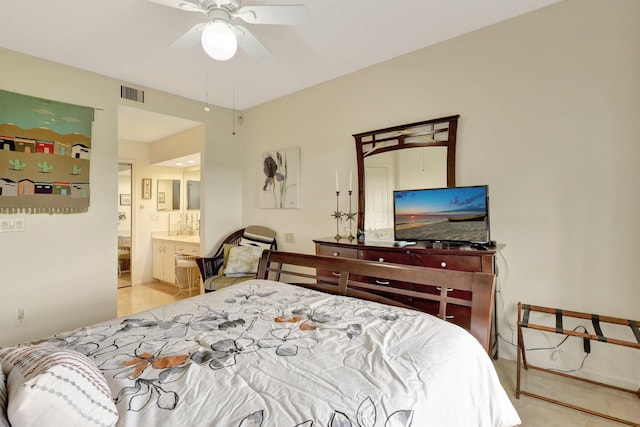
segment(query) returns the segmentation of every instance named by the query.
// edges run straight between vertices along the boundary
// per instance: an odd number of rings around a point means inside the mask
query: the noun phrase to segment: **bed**
[[[0,402],[8,412],[0,412],[0,425],[48,425],[109,426],[336,427],[515,426],[521,422],[498,378],[488,355],[495,278],[491,274],[442,271],[424,268],[265,250],[260,262],[256,279],[130,316],[100,323],[50,337],[39,342],[1,349]],[[447,287],[473,292],[471,332],[433,316],[402,307],[403,302],[387,299],[388,289],[367,282],[366,277],[395,278],[445,289],[436,295],[403,289],[398,291],[401,297],[434,299],[441,304],[453,303],[446,291]]]

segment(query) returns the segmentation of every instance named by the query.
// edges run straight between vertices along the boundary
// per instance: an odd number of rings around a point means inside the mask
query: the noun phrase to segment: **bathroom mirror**
[[[157,179],[157,211],[169,211],[180,210],[180,192],[181,180],[173,179]]]
[[[458,115],[375,130],[352,135],[356,142],[358,177],[358,230],[375,231],[376,237],[382,240],[393,240],[393,191],[424,188],[455,187],[455,158]]]
[[[187,210],[200,210],[200,181],[194,180],[186,180],[187,186],[186,185],[187,190]]]

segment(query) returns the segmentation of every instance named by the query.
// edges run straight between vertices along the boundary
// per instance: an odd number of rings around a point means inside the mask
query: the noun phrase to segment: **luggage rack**
[[[585,351],[589,353],[591,340],[637,349],[640,349],[640,322],[631,320],[552,308],[519,303],[518,302],[518,335],[516,397],[518,400],[521,394],[536,398],[613,421],[632,426],[640,426],[638,422],[623,419],[558,400],[526,391],[521,388],[521,368],[532,369],[556,375],[623,392],[634,394],[640,399],[640,389],[634,390],[624,388],[557,371],[536,366],[527,363],[524,343],[523,328],[527,328],[537,330],[582,338],[585,342]],[[626,326],[630,327],[637,342],[630,341],[604,336],[600,324],[607,323]],[[563,317],[576,318],[590,320],[596,334],[563,329]],[[531,323],[529,319],[531,311],[555,315],[556,325],[554,327]]]

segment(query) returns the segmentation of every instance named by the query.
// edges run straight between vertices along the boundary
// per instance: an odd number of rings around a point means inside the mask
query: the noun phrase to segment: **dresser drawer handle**
[[[446,268],[447,267],[447,263],[443,261],[440,263],[440,264],[442,268]]]
[[[333,272],[332,270],[331,274],[334,276],[339,276],[342,274],[338,272]]]
[[[389,281],[381,280],[376,279],[376,281],[375,279],[376,284],[383,285],[389,285],[390,283]]]
[[[453,288],[446,288],[446,292],[452,292],[453,290]],[[435,288],[439,291],[440,291],[443,289],[440,287]]]
[[[380,257],[378,260],[378,262],[382,262],[380,263],[384,262],[384,258]]]

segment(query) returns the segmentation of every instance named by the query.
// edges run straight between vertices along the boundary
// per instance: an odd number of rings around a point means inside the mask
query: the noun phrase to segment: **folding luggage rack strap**
[[[523,365],[526,370],[530,368],[552,374],[636,395],[640,399],[640,389],[634,390],[618,387],[613,385],[595,381],[561,372],[532,365],[527,363],[523,332],[523,328],[531,329],[582,338],[584,340],[585,352],[590,352],[590,341],[592,340],[636,349],[640,349],[640,322],[637,321],[559,309],[525,304],[518,302],[518,337],[516,393],[516,398],[519,398],[521,394],[536,398],[627,425],[639,427],[640,423],[622,419],[606,414],[526,391],[521,388],[521,369]],[[637,342],[629,341],[605,336],[602,332],[601,323],[607,323],[626,326],[630,327]],[[564,317],[576,318],[590,320],[594,329],[595,334],[564,329],[563,324]],[[531,323],[529,315],[533,312],[537,312],[555,315],[555,327]]]

